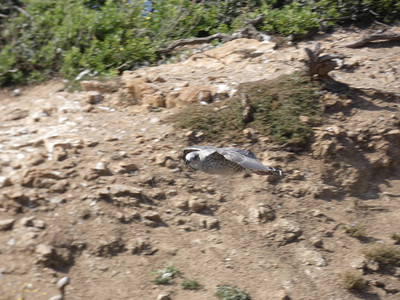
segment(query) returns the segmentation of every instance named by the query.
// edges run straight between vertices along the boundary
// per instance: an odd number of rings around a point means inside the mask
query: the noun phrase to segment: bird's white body
[[[184,151],[184,159],[186,164],[193,170],[200,170],[206,173],[224,175],[231,175],[242,172],[253,173],[253,172],[260,175],[277,174],[282,175],[282,171],[270,167],[264,166],[256,157],[252,152],[235,148],[219,148],[208,146],[189,146]]]

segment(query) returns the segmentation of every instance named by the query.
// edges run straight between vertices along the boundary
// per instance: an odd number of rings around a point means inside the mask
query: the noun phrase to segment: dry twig
[[[345,47],[350,48],[356,48],[361,47],[371,42],[376,41],[400,41],[400,34],[371,34],[373,35],[365,36],[362,39],[352,43],[345,45]]]

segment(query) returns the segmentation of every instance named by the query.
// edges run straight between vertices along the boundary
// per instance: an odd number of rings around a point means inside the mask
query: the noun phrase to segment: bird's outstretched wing
[[[217,150],[218,148],[210,146],[189,146],[185,148],[183,152],[183,158],[185,158],[187,154],[194,151],[209,150]]]
[[[262,175],[273,174],[277,173],[281,175],[281,171],[271,167],[264,166],[257,158],[252,152],[245,150],[234,148],[218,148],[216,151],[226,159],[238,164],[243,167],[251,170]]]

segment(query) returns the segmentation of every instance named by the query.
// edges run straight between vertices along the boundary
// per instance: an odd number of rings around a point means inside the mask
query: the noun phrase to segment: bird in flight
[[[232,147],[220,148],[209,146],[190,146],[184,149],[183,158],[188,167],[193,170],[199,170],[210,174],[227,175],[231,175],[242,172],[249,173],[255,173],[259,175],[265,175],[276,174],[282,177],[282,171],[271,167],[264,166],[252,152]]]

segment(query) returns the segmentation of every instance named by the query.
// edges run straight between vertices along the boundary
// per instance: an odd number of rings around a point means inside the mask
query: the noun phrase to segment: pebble
[[[13,226],[14,222],[15,224],[15,219],[3,219],[5,220],[0,220],[0,230],[11,230]]]

